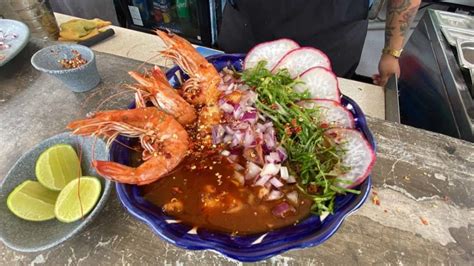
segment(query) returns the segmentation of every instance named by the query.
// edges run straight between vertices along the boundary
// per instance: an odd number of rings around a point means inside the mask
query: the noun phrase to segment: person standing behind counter
[[[333,71],[339,76],[349,78],[353,75],[359,63],[368,27],[368,16],[369,6],[373,0],[228,0],[224,10],[218,42],[219,48],[228,53],[246,53],[256,44],[281,38],[291,38],[302,46],[310,46],[320,49],[328,55],[332,63]],[[388,0],[385,36],[385,47],[382,52],[379,64],[379,74],[373,75],[374,83],[383,86],[392,74],[400,75],[400,69],[398,59],[402,50],[406,34],[418,10],[421,0]]]

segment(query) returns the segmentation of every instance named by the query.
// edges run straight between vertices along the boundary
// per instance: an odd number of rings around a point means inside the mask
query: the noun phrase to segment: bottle
[[[164,24],[165,23],[170,23],[171,21],[171,0],[155,0],[155,1],[161,12]]]
[[[51,7],[48,0],[39,1],[35,0],[10,0],[9,3],[11,9],[15,14],[18,18],[18,19],[27,24],[33,36],[40,38],[52,40],[57,40],[59,36],[59,28],[57,24],[56,20]]]
[[[160,2],[162,2],[162,0],[154,0],[153,3],[153,11],[152,11],[155,22],[158,23],[162,22],[164,19],[163,20],[163,15],[160,6]]]
[[[176,0],[176,6],[177,14],[180,19],[187,20],[190,18],[189,4],[188,0]]]

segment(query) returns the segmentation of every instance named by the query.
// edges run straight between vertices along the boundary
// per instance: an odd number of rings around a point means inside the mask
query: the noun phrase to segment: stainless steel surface
[[[401,75],[399,79],[400,107],[401,123],[441,133],[474,142],[474,102],[469,74],[465,69],[461,68],[454,47],[450,46],[441,31],[441,27],[435,11],[430,9],[422,19],[408,41],[400,58]]]
[[[474,30],[472,30],[460,29],[446,26],[441,28],[441,30],[443,33],[449,44],[453,46],[456,46],[456,41],[457,39],[468,40],[474,40]]]
[[[461,66],[465,67],[466,68],[474,68],[474,40],[470,41],[466,40],[458,40],[457,45],[458,56],[460,60]]]
[[[472,85],[474,88],[474,41],[462,40],[458,39],[456,45],[458,56],[459,61],[461,66],[469,70]]]
[[[9,0],[10,8],[14,11],[16,15],[19,19],[30,27],[31,32],[33,36],[41,38],[53,40],[57,40],[59,36],[59,29],[55,18],[48,0]]]
[[[455,13],[443,11],[435,11],[440,26],[444,27],[445,26],[457,28],[462,29],[474,29],[474,18],[471,16]]]
[[[389,79],[385,87],[385,116],[388,121],[400,123],[400,111],[399,102],[398,81],[396,75],[392,75]]]

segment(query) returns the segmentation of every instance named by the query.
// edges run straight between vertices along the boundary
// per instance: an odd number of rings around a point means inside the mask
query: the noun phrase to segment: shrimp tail
[[[147,177],[146,173],[139,176],[136,175],[136,169],[131,167],[114,162],[108,161],[93,161],[92,164],[96,170],[99,175],[108,179],[121,183],[139,185],[145,185],[153,182],[158,179]]]

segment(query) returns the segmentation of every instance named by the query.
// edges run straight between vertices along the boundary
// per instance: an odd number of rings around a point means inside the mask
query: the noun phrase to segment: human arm
[[[387,12],[385,32],[385,43],[384,48],[387,48],[399,51],[403,48],[406,36],[415,17],[420,4],[422,0],[388,0],[387,7]],[[381,56],[378,68],[379,68],[379,74],[373,76],[374,83],[383,86],[387,83],[388,78],[393,74],[400,76],[399,59],[392,55],[383,53]]]

